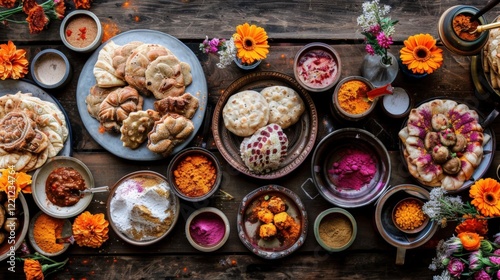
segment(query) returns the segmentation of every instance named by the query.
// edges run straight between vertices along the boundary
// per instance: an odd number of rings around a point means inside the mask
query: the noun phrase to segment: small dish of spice
[[[194,202],[206,199],[213,195],[219,187],[222,179],[222,174],[219,161],[215,155],[209,151],[205,149],[197,147],[192,147],[186,149],[175,155],[169,164],[167,170],[167,176],[169,183],[178,196],[185,200]]]
[[[319,42],[315,42],[306,45],[295,54],[294,63],[294,75],[299,84],[309,91],[314,92],[322,92],[333,88],[340,78],[341,72],[341,60],[336,50],[329,45]]]
[[[195,211],[187,218],[185,229],[186,236],[190,244],[199,251],[208,252],[214,251],[222,247],[228,239],[230,231],[230,224],[225,214],[217,208],[211,207],[205,207]]]
[[[350,121],[357,121],[362,119],[369,115],[374,109],[379,98],[377,97],[372,100],[368,97],[367,93],[374,89],[374,88],[370,81],[360,76],[351,76],[343,79],[338,83],[332,97],[332,104],[335,113],[343,119]]]
[[[406,233],[412,234],[417,233],[424,229],[429,221],[429,217],[422,211],[422,207],[424,202],[416,198],[409,197],[404,199],[397,203],[393,209],[392,215],[392,219],[395,226],[400,230]]]
[[[47,256],[56,256],[65,252],[69,247],[71,243],[57,243],[57,239],[66,237],[72,235],[72,223],[67,219],[60,219],[52,217],[40,211],[31,219],[29,227],[29,240],[34,249],[41,254]]]
[[[330,208],[320,213],[317,217],[314,224],[314,232],[317,242],[326,250],[330,252],[337,252],[342,251],[350,247],[353,243],[357,234],[357,224],[355,218],[347,211],[341,208]]]
[[[66,85],[70,80],[72,75],[71,66],[66,56],[60,51],[53,49],[46,49],[41,51],[34,57],[30,66],[33,79],[40,87],[47,89],[57,89]]]
[[[76,10],[66,15],[61,24],[60,31],[60,36],[63,43],[71,50],[84,53],[93,51],[100,45],[103,35],[103,30],[99,18],[93,13],[87,10]]]

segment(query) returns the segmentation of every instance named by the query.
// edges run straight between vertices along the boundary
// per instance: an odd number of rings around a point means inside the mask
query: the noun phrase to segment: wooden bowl
[[[424,214],[425,219],[424,220],[420,226],[411,229],[407,229],[400,226],[396,221],[396,212],[399,207],[404,203],[414,201],[421,207],[425,204],[422,200],[412,197],[408,197],[408,198],[403,199],[396,204],[393,209],[392,214],[392,218],[393,222],[397,229],[401,231],[409,234],[413,234],[418,233],[424,229],[427,225],[429,222],[429,218],[428,216]]]

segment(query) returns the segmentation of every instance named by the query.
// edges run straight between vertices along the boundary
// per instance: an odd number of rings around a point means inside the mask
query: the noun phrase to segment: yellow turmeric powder
[[[420,205],[417,201],[413,200],[407,200],[400,203],[397,207],[395,211],[395,222],[401,229],[406,230],[412,230],[422,225],[425,219],[425,215],[422,210]]]
[[[175,179],[175,183],[178,189],[185,195],[189,197],[198,197],[204,195],[210,191],[214,185],[217,174],[217,172],[213,162],[203,155],[197,155],[193,156],[188,156],[181,161],[176,168],[173,173]]]
[[[368,100],[367,93],[370,89],[367,84],[361,81],[356,80],[352,80],[342,84],[338,92],[338,101],[341,108],[346,112],[350,114],[360,114],[368,110],[371,106],[372,102]]]
[[[61,237],[64,224],[64,220],[51,217],[44,213],[43,213],[35,220],[33,232],[35,243],[46,253],[55,253],[62,250],[64,248],[64,244],[57,244],[56,239]]]

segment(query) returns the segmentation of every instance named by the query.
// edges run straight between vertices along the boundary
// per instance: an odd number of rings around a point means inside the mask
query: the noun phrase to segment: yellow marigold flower
[[[250,25],[246,22],[245,24],[236,26],[236,33],[233,34],[234,43],[237,49],[237,57],[241,59],[243,63],[250,64],[257,60],[261,60],[266,58],[269,51],[269,46],[267,41],[268,37],[266,31],[261,27],[254,25]]]
[[[443,62],[442,49],[436,46],[436,40],[429,34],[420,34],[411,36],[406,40],[404,42],[405,47],[400,50],[400,56],[402,63],[408,67],[413,73],[424,74],[424,73],[431,74],[442,65]]]
[[[459,238],[463,246],[463,248],[469,251],[474,251],[479,249],[481,245],[481,240],[484,238],[479,235],[480,234],[469,232],[463,232],[459,234],[458,235],[458,239]]]
[[[28,72],[28,65],[29,63],[25,56],[26,55],[26,51],[22,49],[17,49],[15,45],[11,40],[6,44],[0,44],[0,79],[4,80],[8,78],[17,79],[24,77]]]
[[[14,170],[6,169],[0,169],[0,191],[8,192],[11,185],[15,187],[15,198],[19,197],[18,196],[19,192],[27,193],[31,193],[31,186],[32,180],[31,175],[27,174],[23,172],[14,172]]]
[[[27,260],[24,260],[24,272],[27,280],[43,280],[44,278],[43,272],[42,270],[42,266],[38,260],[29,259],[25,259]]]
[[[89,211],[85,211],[76,218],[74,222],[72,227],[74,239],[79,246],[85,246],[95,248],[99,247],[108,239],[109,223],[104,217],[103,213],[93,215]]]
[[[491,217],[500,216],[500,183],[494,179],[490,178],[482,179],[475,182],[471,187],[469,191],[469,194],[472,199],[471,204],[474,205],[481,214],[486,217]]]

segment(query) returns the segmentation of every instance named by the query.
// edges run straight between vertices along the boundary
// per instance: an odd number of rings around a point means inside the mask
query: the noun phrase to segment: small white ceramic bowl
[[[90,52],[98,48],[101,43],[103,32],[99,18],[93,13],[87,10],[75,10],[64,17],[60,27],[60,37],[65,46],[74,51],[85,53]],[[85,34],[79,30],[81,27],[85,28]]]
[[[314,231],[315,237],[318,243],[326,250],[330,252],[339,252],[344,250],[350,247],[356,238],[357,232],[357,224],[355,218],[347,211],[341,208],[330,208],[320,213],[317,217],[314,224]],[[327,221],[329,219],[333,220],[336,219],[348,220],[349,224],[351,228],[351,234],[349,239],[345,241],[343,240],[336,240],[339,241],[344,241],[344,243],[340,242],[341,245],[337,247],[328,244],[321,236],[321,231],[322,223]]]
[[[211,252],[217,250],[223,246],[226,242],[229,236],[230,230],[230,225],[228,220],[226,216],[223,212],[216,208],[212,207],[207,207],[196,210],[192,213],[188,218],[186,222],[185,231],[186,236],[190,244],[195,248],[200,251],[205,252]],[[209,236],[211,232],[213,233],[214,228],[195,228],[194,224],[198,221],[200,223],[207,222],[207,220],[217,221],[220,225],[219,226],[223,227],[224,232],[222,236],[219,240],[215,240],[214,244],[208,244],[198,243],[196,239],[194,231],[204,231],[208,229],[208,231],[200,234],[213,238],[215,236]]]
[[[39,246],[35,240],[34,233],[34,228],[36,221],[40,216],[46,214],[42,211],[40,211],[32,218],[29,224],[29,232],[28,234],[29,240],[34,249],[39,253],[43,255],[51,257],[60,255],[66,251],[70,246],[70,243],[64,243],[63,248],[59,251],[53,253],[49,253],[45,251],[41,248]],[[62,233],[61,237],[67,237],[72,235],[72,225],[69,219],[63,219],[63,224]]]
[[[66,56],[58,50],[52,49],[46,49],[39,52],[33,59],[30,66],[30,70],[34,81],[41,87],[47,89],[58,89],[64,87],[70,81],[72,74],[71,66]]]

